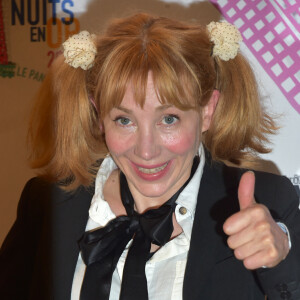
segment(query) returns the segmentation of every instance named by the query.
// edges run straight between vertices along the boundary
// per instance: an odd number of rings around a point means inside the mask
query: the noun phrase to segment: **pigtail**
[[[68,183],[67,189],[72,189],[76,187],[80,184],[87,185],[91,183],[96,166],[95,163],[99,158],[100,149],[103,147],[101,133],[99,127],[99,122],[94,108],[88,98],[88,94],[86,88],[86,71],[80,68],[74,68],[63,62],[65,58],[62,56],[55,61],[46,78],[38,94],[34,108],[30,120],[28,138],[30,149],[30,163],[32,168],[38,168],[43,170],[41,174],[48,179]]]
[[[217,57],[211,58],[215,60],[217,76],[217,81],[216,85],[220,92],[220,97],[209,131],[205,134],[204,141],[205,145],[211,152],[213,159],[225,161],[229,161],[240,166],[242,162],[246,165],[255,161],[255,157],[256,153],[267,153],[271,151],[265,144],[269,142],[268,135],[276,132],[277,128],[274,122],[268,114],[263,111],[258,92],[257,84],[252,70],[249,64],[240,53],[235,58],[225,61]]]
[[[268,114],[264,112],[261,104],[256,80],[252,70],[248,62],[239,52],[239,44],[242,40],[242,36],[235,26],[226,22],[212,22],[206,26],[206,32],[211,43],[211,58],[214,62],[215,66],[216,82],[216,87],[220,92],[220,98],[211,124],[209,130],[205,133],[204,140],[205,145],[210,151],[213,159],[217,160],[226,161],[239,165],[248,166],[255,164],[257,153],[266,153],[271,151],[266,145],[269,141],[267,136],[274,133],[277,129],[274,122]]]

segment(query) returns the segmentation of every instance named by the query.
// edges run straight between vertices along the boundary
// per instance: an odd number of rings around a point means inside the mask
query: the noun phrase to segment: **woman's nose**
[[[149,161],[158,156],[160,152],[159,139],[155,130],[151,128],[152,129],[143,128],[145,129],[138,130],[135,148],[135,154],[144,160],[145,160]]]

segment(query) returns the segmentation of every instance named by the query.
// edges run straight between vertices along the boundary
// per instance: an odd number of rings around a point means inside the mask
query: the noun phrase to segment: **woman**
[[[29,180],[23,192],[18,211],[18,218],[1,249],[1,289],[7,299],[256,299],[296,299],[300,298],[299,275],[300,219],[296,194],[292,186],[286,178],[261,172],[248,172],[244,169],[225,166],[224,162],[245,166],[253,161],[252,152],[263,153],[269,151],[265,147],[266,135],[275,131],[274,123],[260,107],[255,81],[249,65],[238,51],[238,44],[241,39],[239,32],[230,24],[212,22],[207,28],[143,14],[138,14],[131,17],[114,21],[103,36],[90,36],[86,31],[72,37],[64,43],[64,55],[57,60],[42,89],[31,121],[32,166],[44,170],[43,176]],[[101,162],[104,141],[110,154]]]

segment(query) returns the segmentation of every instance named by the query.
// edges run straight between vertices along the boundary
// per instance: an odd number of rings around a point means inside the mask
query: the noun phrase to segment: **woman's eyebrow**
[[[126,108],[122,106],[119,106],[114,108],[122,111],[126,113],[132,113],[132,110]]]
[[[157,109],[154,110],[161,111],[165,110],[171,107],[173,107],[173,105],[169,104],[163,104],[165,105],[161,105],[155,108]]]
[[[173,106],[174,105],[168,104],[164,104],[166,105],[161,105],[156,107],[155,110],[158,111],[162,111],[167,109]],[[114,108],[130,114],[131,112],[132,114],[132,110],[129,109],[122,106],[118,106]]]

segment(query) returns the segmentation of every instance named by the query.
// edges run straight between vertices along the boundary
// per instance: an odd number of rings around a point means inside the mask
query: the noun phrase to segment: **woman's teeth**
[[[159,167],[150,169],[148,168],[146,168],[138,167],[139,171],[140,171],[147,174],[153,174],[159,172],[164,169],[167,165],[169,163],[165,163],[165,164]]]

